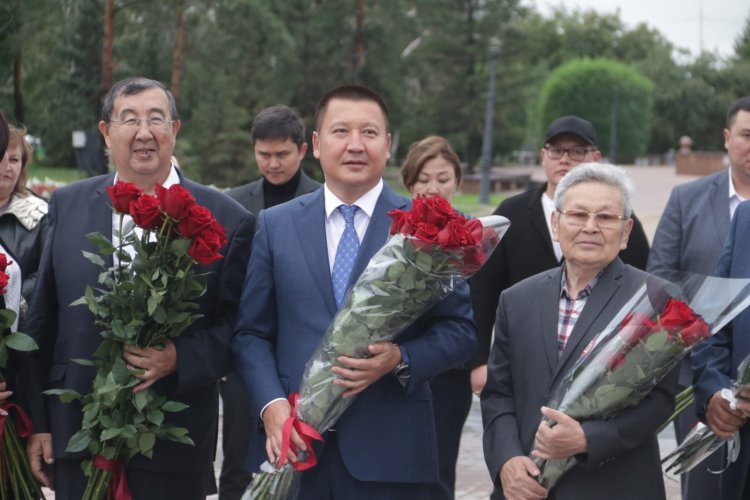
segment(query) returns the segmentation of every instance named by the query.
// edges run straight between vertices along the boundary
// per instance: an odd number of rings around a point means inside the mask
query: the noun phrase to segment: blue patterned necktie
[[[338,208],[345,220],[345,227],[337,248],[332,271],[332,282],[337,309],[343,301],[353,266],[358,254],[360,243],[354,225],[354,215],[358,206],[340,205]]]

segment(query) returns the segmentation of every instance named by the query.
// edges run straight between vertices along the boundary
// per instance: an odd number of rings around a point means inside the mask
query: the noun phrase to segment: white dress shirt
[[[541,201],[545,219],[552,243],[554,253],[558,262],[562,260],[562,251],[559,243],[553,239],[552,230],[551,215],[555,210],[554,201],[547,196],[546,192],[544,192],[541,197]]]

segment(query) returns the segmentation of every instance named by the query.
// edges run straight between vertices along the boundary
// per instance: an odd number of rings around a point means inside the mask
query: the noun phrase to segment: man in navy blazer
[[[56,499],[81,499],[86,482],[80,465],[88,452],[66,453],[69,438],[81,427],[82,415],[80,404],[64,404],[56,396],[44,397],[42,391],[49,388],[67,388],[83,393],[90,391],[95,369],[75,363],[74,359],[90,359],[102,340],[89,309],[69,304],[83,295],[87,285],[96,286],[99,269],[84,258],[82,251],[97,252],[84,235],[95,230],[112,236],[114,218],[106,188],[117,181],[132,182],[151,194],[156,183],[167,186],[178,183],[190,191],[198,203],[208,208],[227,232],[228,243],[220,250],[224,258],[205,266],[197,266],[196,272],[208,274],[206,293],[197,301],[202,317],[162,349],[126,348],[125,359],[130,365],[144,370],[136,391],[152,386],[154,390],[188,406],[184,411],[167,415],[164,421],[187,428],[195,446],[158,440],[151,459],[138,455],[127,464],[126,477],[134,499],[203,499],[212,490],[212,464],[216,441],[218,410],[218,379],[231,369],[230,340],[254,231],[254,217],[226,195],[183,178],[171,164],[171,157],[180,124],[173,95],[161,83],[143,78],[131,78],[115,84],[105,98],[99,127],[110,150],[117,174],[95,177],[55,191],[49,207],[50,229],[26,330],[37,342],[40,349],[23,358],[23,368],[29,391],[25,392],[36,433],[28,439],[28,452],[34,474],[44,485],[51,486],[53,478]]]
[[[734,102],[728,109],[724,132],[725,144],[730,160],[730,168],[675,187],[658,224],[649,256],[647,271],[668,279],[671,272],[684,271],[710,275],[715,270],[730,228],[730,221],[738,205],[744,200],[750,198],[750,169],[747,163],[747,153],[750,142],[746,137],[750,130],[750,97],[744,97]],[[684,500],[701,500],[715,493],[719,486],[719,476],[710,471],[722,470],[722,454],[716,453],[697,467],[681,477]],[[681,442],[698,421],[694,404],[678,416],[675,426],[677,441]],[[680,390],[693,384],[693,374],[690,368],[690,358],[686,357],[682,364],[678,383]]]
[[[735,318],[731,325],[696,347],[691,357],[697,414],[721,437],[731,438],[738,429],[740,434],[740,450],[738,458],[720,476],[721,500],[737,500],[750,497],[750,485],[747,478],[750,467],[750,428],[746,425],[750,410],[750,404],[741,401],[734,409],[720,394],[721,388],[729,388],[732,380],[736,378],[739,364],[750,352],[750,313],[746,310]],[[750,204],[742,201],[734,212],[728,236],[719,259],[715,274],[723,277],[750,278],[750,260],[748,256],[750,249]],[[725,144],[730,154],[732,179],[736,192],[741,195],[743,184],[750,187],[750,98],[746,97],[734,104],[743,103],[748,107],[739,109],[734,120],[725,131]]]
[[[325,176],[324,188],[262,212],[243,293],[241,311],[233,344],[236,368],[248,390],[252,410],[259,423],[252,438],[248,466],[255,471],[266,457],[273,464],[280,453],[282,426],[291,413],[286,397],[299,389],[304,368],[337,311],[331,277],[337,246],[347,226],[339,210],[341,205],[356,205],[353,223],[361,246],[348,282],[350,287],[372,256],[385,243],[391,223],[387,211],[408,208],[409,201],[395,193],[381,181],[390,148],[387,108],[381,97],[368,88],[347,85],[327,93],[318,104],[313,142],[314,156],[320,160]],[[438,482],[437,449],[428,379],[468,359],[477,345],[467,287],[462,285],[391,342],[372,344],[369,359],[345,358],[341,364],[352,369],[333,368],[341,378],[333,382],[348,389],[343,397],[358,396],[335,425],[335,431],[324,434],[325,442],[318,455],[318,465],[303,473],[300,498],[317,500],[330,498],[389,499],[427,498],[428,484]],[[304,448],[295,433],[291,439]]]

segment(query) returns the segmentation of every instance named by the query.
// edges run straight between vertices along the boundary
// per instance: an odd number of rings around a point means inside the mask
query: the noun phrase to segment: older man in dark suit
[[[199,312],[204,316],[162,349],[127,347],[124,357],[130,365],[143,370],[135,392],[149,387],[189,406],[184,411],[166,416],[165,421],[187,428],[195,446],[158,440],[151,459],[137,454],[127,465],[126,477],[134,499],[203,499],[213,488],[212,462],[215,449],[218,407],[218,379],[232,367],[229,345],[254,231],[255,217],[221,192],[184,179],[170,162],[180,124],[173,96],[161,83],[143,78],[132,78],[116,83],[105,98],[99,128],[111,152],[116,173],[78,182],[55,192],[49,206],[50,228],[26,330],[37,342],[40,348],[25,358],[22,366],[28,386],[27,397],[36,433],[28,439],[28,452],[34,474],[45,485],[50,486],[54,477],[55,496],[59,500],[80,500],[86,483],[80,464],[87,454],[65,452],[70,437],[81,427],[82,415],[80,404],[62,404],[57,397],[44,397],[41,392],[49,387],[89,392],[94,376],[93,368],[75,363],[74,359],[90,359],[102,340],[90,310],[69,305],[84,294],[87,284],[96,287],[99,270],[83,256],[82,251],[97,252],[85,235],[93,231],[113,235],[113,217],[106,188],[118,181],[132,182],[149,194],[157,183],[166,187],[178,183],[190,191],[198,203],[208,208],[227,232],[228,242],[221,250],[224,258],[205,266],[196,266],[197,272],[207,274],[207,292],[198,300]]]
[[[584,162],[596,162],[602,158],[597,146],[597,136],[593,125],[587,120],[572,115],[560,118],[552,122],[547,129],[544,146],[540,153],[547,182],[540,187],[504,200],[494,213],[508,218],[512,225],[486,264],[471,280],[471,293],[475,319],[477,323],[479,338],[479,349],[472,362],[472,388],[476,394],[480,391],[486,379],[486,368],[499,296],[502,291],[524,279],[545,270],[558,267],[562,257],[560,247],[552,238],[551,214],[554,210],[553,201],[558,184],[571,169]],[[646,269],[649,249],[648,241],[639,220],[633,215],[633,227],[627,246],[620,253],[620,258],[626,263],[640,269]]]
[[[644,283],[649,275],[622,262],[617,253],[627,245],[633,226],[631,215],[632,187],[623,170],[610,165],[592,163],[578,166],[561,181],[555,194],[555,209],[551,216],[553,240],[559,242],[565,260],[561,266],[526,279],[501,294],[495,329],[496,335],[488,365],[488,380],[482,395],[485,458],[496,487],[494,497],[512,499],[541,499],[550,496],[559,500],[579,500],[607,498],[611,500],[665,499],[656,430],[673,410],[676,372],[668,376],[640,403],[609,418],[579,422],[558,411],[544,407],[555,385],[579,359],[587,346]],[[540,471],[528,456],[532,452],[541,459],[557,459],[575,456],[577,463],[549,493],[535,481]],[[553,427],[540,422],[543,414],[558,423]]]
[[[261,110],[256,117],[251,128],[251,135],[256,163],[262,178],[230,190],[226,193],[255,215],[262,210],[281,204],[318,189],[321,184],[309,178],[300,166],[308,147],[305,141],[305,124],[294,110],[286,106],[278,105]],[[247,455],[251,433],[249,404],[243,385],[234,370],[224,378],[220,386],[223,405],[222,443],[224,456],[219,484],[219,500],[239,500],[251,479],[251,474],[245,470],[244,463]]]

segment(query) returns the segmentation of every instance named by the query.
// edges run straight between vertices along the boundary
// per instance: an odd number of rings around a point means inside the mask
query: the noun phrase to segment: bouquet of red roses
[[[290,396],[294,414],[287,423],[290,429],[294,427],[309,444],[332,426],[356,398],[341,398],[346,389],[332,383],[337,377],[331,370],[339,356],[362,358],[368,356],[368,345],[393,339],[415,321],[426,311],[444,298],[482,266],[509,226],[508,220],[498,215],[469,220],[459,214],[442,198],[437,196],[430,198],[416,197],[410,211],[393,210],[389,214],[393,220],[388,241],[373,257],[348,294],[317,349],[307,363],[299,393]],[[277,466],[265,462],[242,498],[247,499],[286,499],[295,497],[300,471],[312,467],[316,461],[309,445],[310,456],[299,456],[297,463],[283,465],[286,455],[284,450]]]
[[[120,214],[119,230],[115,230],[116,244],[106,235],[91,233],[86,237],[98,247],[98,254],[83,252],[87,259],[102,269],[99,279],[100,288],[87,287],[84,296],[72,305],[87,305],[101,331],[104,340],[94,354],[94,360],[74,360],[81,364],[92,365],[97,368],[91,391],[84,396],[70,389],[48,390],[46,394],[56,394],[65,402],[81,400],[83,414],[82,428],[69,440],[67,452],[78,452],[88,449],[94,458],[84,464],[89,478],[83,500],[101,500],[109,493],[120,492],[118,498],[130,498],[124,475],[124,467],[128,460],[139,453],[150,457],[157,438],[193,445],[186,430],[165,422],[165,414],[186,409],[186,404],[169,400],[150,388],[134,394],[132,388],[141,382],[128,367],[123,357],[124,345],[134,345],[141,348],[161,348],[167,340],[178,336],[199,317],[195,300],[205,293],[207,276],[194,273],[195,263],[205,265],[223,257],[218,252],[226,242],[225,231],[208,209],[198,204],[185,188],[175,184],[168,189],[155,185],[156,196],[145,194],[134,184],[119,182],[107,189],[114,211]],[[101,256],[116,256],[115,264],[110,267]]]
[[[0,468],[2,475],[0,482],[0,500],[20,498],[29,499],[38,499],[44,497],[38,483],[31,472],[22,439],[33,433],[31,421],[19,406],[5,399],[0,405]],[[31,337],[20,332],[13,332],[12,328],[17,319],[17,312],[4,306],[0,311],[0,369],[6,369],[9,356],[8,348],[19,351],[31,351],[37,349],[37,344]],[[6,272],[7,268],[11,263],[4,253],[0,253],[0,295],[5,295],[10,279]],[[15,412],[17,423],[8,415],[11,410]],[[0,381],[4,381],[5,377],[0,372]]]
[[[750,304],[750,280],[730,279],[683,274],[673,276],[671,284],[666,286],[658,285],[658,295],[670,294],[656,301],[647,282],[587,348],[582,356],[554,390],[549,406],[557,409],[579,421],[608,418],[621,410],[638,404],[656,385],[695,345],[720,329]],[[542,472],[536,480],[548,490],[575,464],[575,458],[571,457],[566,459],[552,460],[534,459]],[[543,421],[550,425],[555,423],[544,417]]]

